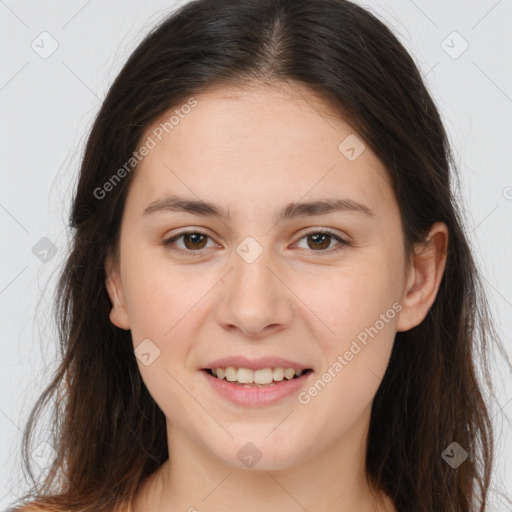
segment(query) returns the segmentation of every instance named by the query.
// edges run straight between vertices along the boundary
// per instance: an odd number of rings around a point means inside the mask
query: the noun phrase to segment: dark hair
[[[109,320],[111,305],[105,286],[105,258],[118,249],[120,225],[126,194],[135,171],[128,173],[101,199],[96,191],[133,155],[149,126],[167,112],[212,86],[289,83],[305,86],[323,98],[334,114],[345,119],[385,165],[401,212],[407,256],[412,257],[413,244],[422,242],[435,221],[445,222],[450,232],[446,268],[437,297],[424,320],[412,330],[397,333],[388,367],[373,403],[367,449],[368,482],[390,495],[398,511],[431,512],[484,511],[489,490],[493,456],[493,430],[484,397],[484,386],[494,397],[489,376],[489,339],[504,352],[493,328],[483,288],[468,244],[452,188],[455,167],[442,121],[413,60],[391,31],[370,12],[346,0],[193,0],[176,10],[149,34],[135,50],[112,85],[95,120],[86,145],[70,219],[73,234],[71,250],[60,278],[55,302],[63,360],[29,416],[24,439],[24,463],[34,482],[29,460],[31,434],[43,406],[54,396],[55,429],[53,443],[57,454],[42,485],[26,495],[46,511],[124,511],[139,483],[166,460],[168,453],[164,415],[146,389],[136,364],[130,332],[115,327]],[[454,440],[469,453],[469,458],[454,471],[440,455]],[[478,380],[477,356],[481,363],[483,382]]]

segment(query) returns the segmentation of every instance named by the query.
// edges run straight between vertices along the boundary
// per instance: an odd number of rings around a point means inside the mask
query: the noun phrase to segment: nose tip
[[[249,264],[243,257],[237,258],[231,271],[224,280],[224,288],[221,301],[216,310],[217,320],[224,328],[230,331],[240,330],[245,336],[252,338],[267,336],[288,326],[292,320],[293,315],[290,297],[287,289],[277,277],[271,267],[272,263],[264,252]],[[251,251],[250,242],[247,242],[249,251]]]
[[[239,331],[247,338],[252,339],[256,339],[268,336],[277,333],[280,329],[280,325],[276,323],[267,326],[263,320],[263,322],[256,320],[252,322],[246,318],[246,319],[237,321],[237,323],[227,324],[226,329],[234,332]]]

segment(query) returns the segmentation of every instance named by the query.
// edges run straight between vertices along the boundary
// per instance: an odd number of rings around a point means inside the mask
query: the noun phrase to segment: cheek
[[[190,370],[192,352],[195,346],[194,341],[197,337],[197,333],[207,320],[207,311],[204,306],[209,303],[208,296],[219,277],[211,272],[171,265],[163,258],[154,258],[151,262],[139,255],[126,263],[127,285],[127,306],[131,324],[132,341],[136,352],[139,345],[145,341],[159,356],[149,368],[138,362],[140,371],[144,380],[157,401],[159,391],[163,389],[175,390],[177,384],[175,380],[182,382]],[[178,391],[173,399],[179,399],[180,394]],[[164,394],[162,401],[169,401]]]
[[[132,326],[132,332],[148,331],[158,338],[163,338],[179,321],[183,317],[190,313],[206,288],[207,283],[197,277],[191,277],[190,273],[179,267],[171,267],[165,259],[150,254],[146,257],[142,254],[134,255],[126,260],[126,303]]]
[[[146,262],[140,256],[127,263],[126,269],[129,276],[127,289],[128,293],[127,302],[131,324],[132,341],[136,354],[142,352],[138,347],[146,346],[151,355],[151,363],[147,366],[141,357],[136,358],[141,376],[152,397],[164,412],[186,410],[188,394],[183,392],[182,383],[186,382],[188,374],[187,362],[191,347],[191,336],[190,331],[197,323],[194,306],[200,299],[200,290],[195,291],[195,287],[179,269],[171,269],[166,265],[155,260],[150,263]]]
[[[393,345],[401,304],[397,301],[400,297],[400,260],[397,255],[389,256],[381,252],[354,265],[348,265],[330,273],[328,280],[312,280],[309,287],[300,287],[299,293],[306,297],[308,308],[317,315],[309,314],[311,331],[322,352],[322,373],[326,371],[325,376],[311,394],[323,394],[318,402],[329,403],[339,401],[356,410],[371,401],[385,372]]]
[[[308,422],[308,426],[312,431],[319,430],[326,431],[326,425],[331,425],[333,436],[349,431],[357,420],[367,414],[387,368],[395,337],[396,311],[392,307],[385,311],[383,320],[355,319],[345,316],[347,329],[339,328],[337,337],[323,338],[324,363],[315,380],[298,396],[299,408],[303,409]]]
[[[365,328],[373,325],[391,308],[389,319],[393,320],[395,311],[392,306],[400,296],[398,271],[396,267],[382,263],[378,265],[368,261],[361,261],[356,265],[350,265],[328,270],[324,275],[318,274],[310,277],[296,276],[293,287],[305,314],[309,310],[308,316],[317,335],[327,339],[332,338],[332,346],[336,345],[354,337]],[[381,263],[386,260],[381,258]]]

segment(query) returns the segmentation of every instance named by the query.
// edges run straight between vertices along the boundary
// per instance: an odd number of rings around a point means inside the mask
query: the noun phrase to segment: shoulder
[[[36,505],[30,504],[26,504],[19,507],[14,508],[10,508],[4,511],[5,512],[42,512],[44,509]]]

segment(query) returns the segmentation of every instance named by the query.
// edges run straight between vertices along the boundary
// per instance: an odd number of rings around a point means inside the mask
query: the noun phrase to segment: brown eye
[[[201,249],[205,247],[207,236],[203,235],[205,234],[197,233],[187,234],[182,235],[186,249],[192,250],[197,249]]]
[[[207,234],[196,231],[188,231],[186,232],[182,232],[175,235],[163,242],[164,246],[175,252],[188,255],[189,254],[198,253],[205,248],[210,238]],[[183,240],[183,245],[181,246],[175,243],[181,239]]]
[[[326,249],[329,247],[331,240],[331,235],[323,233],[316,233],[318,234],[309,235],[306,237],[308,240],[308,247],[314,250],[319,249]],[[309,240],[313,241],[310,245]]]
[[[318,253],[330,253],[335,252],[350,244],[335,234],[329,231],[312,231],[301,238],[300,240],[306,239],[307,241],[305,249],[308,249]],[[331,245],[333,241],[337,241],[339,243]]]
[[[208,240],[212,240],[207,234],[197,231],[186,231],[175,235],[163,242],[163,245],[174,252],[187,255],[201,255],[201,250],[207,248]],[[307,239],[307,247],[304,248],[320,254],[335,252],[351,244],[330,231],[313,231],[303,236],[300,241]],[[183,245],[176,244],[181,238],[183,241]],[[332,245],[332,241],[337,241],[337,244]]]

